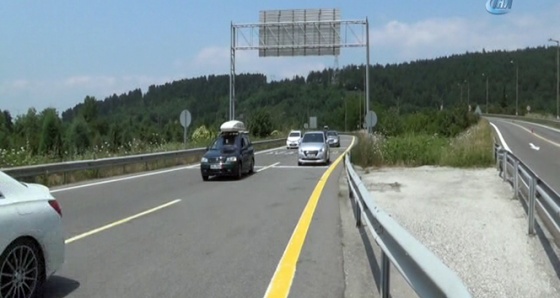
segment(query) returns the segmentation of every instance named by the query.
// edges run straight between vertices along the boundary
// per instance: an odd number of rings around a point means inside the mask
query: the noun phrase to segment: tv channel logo
[[[501,15],[509,13],[511,11],[513,0],[487,0],[486,5],[486,10],[491,14],[497,15]]]

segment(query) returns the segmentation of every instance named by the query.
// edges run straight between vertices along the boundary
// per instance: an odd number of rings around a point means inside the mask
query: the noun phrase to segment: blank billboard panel
[[[279,10],[261,11],[259,15],[259,57],[266,57],[295,56],[312,56],[339,55],[341,44],[341,37],[340,30],[341,26],[340,17],[340,11],[337,9],[300,9],[296,10]]]

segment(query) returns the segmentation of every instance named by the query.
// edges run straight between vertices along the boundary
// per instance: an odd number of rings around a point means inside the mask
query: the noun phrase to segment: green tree
[[[251,117],[249,123],[249,129],[251,134],[258,137],[265,137],[270,135],[274,129],[272,124],[270,112],[263,109],[259,109]]]
[[[62,156],[62,124],[57,112],[55,108],[48,108],[43,111],[41,115],[42,121],[42,126],[40,144],[39,151],[44,154],[54,154],[58,156]]]
[[[87,123],[83,117],[79,116],[74,119],[68,131],[68,137],[67,135],[68,144],[72,151],[78,154],[84,154],[88,148],[90,148],[92,141],[92,133]]]

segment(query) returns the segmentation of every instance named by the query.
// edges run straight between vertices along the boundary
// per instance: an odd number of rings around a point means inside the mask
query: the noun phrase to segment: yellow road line
[[[317,205],[325,185],[328,179],[336,167],[342,160],[347,152],[351,149],[355,140],[354,136],[350,145],[343,154],[338,157],[324,173],[317,184],[308,201],[295,228],[288,244],[272,278],[264,297],[288,297],[289,293],[295,274],[297,262],[300,254]]]
[[[117,226],[132,220],[140,217],[154,212],[164,208],[168,207],[181,201],[181,199],[177,199],[167,203],[148,210],[142,212],[126,218],[122,219],[106,225],[92,230],[70,238],[65,240],[65,243],[68,244],[92,235],[103,231]]]
[[[520,125],[516,123],[512,122],[510,123],[514,125],[515,125],[531,134],[536,137],[541,139],[555,146],[560,147],[560,144],[546,138],[534,132],[533,132],[527,128]]]

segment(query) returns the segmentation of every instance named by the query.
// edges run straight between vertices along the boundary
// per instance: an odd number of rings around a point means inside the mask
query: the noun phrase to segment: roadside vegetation
[[[420,166],[425,165],[446,166],[467,168],[472,167],[484,167],[491,166],[493,162],[492,150],[493,142],[490,125],[487,120],[482,119],[471,113],[463,112],[460,108],[448,111],[440,111],[432,113],[419,113],[406,116],[388,115],[380,119],[377,131],[372,135],[358,134],[358,142],[351,153],[352,162],[364,168],[375,166]]]
[[[444,156],[435,149],[422,153],[427,148],[439,148],[473,124],[465,126],[462,118],[447,110],[456,105],[467,106],[467,102],[489,113],[515,115],[516,109],[510,100],[518,91],[520,116],[526,115],[528,105],[532,114],[555,114],[557,104],[549,99],[555,96],[555,73],[539,71],[554,65],[555,49],[540,47],[514,51],[498,51],[466,54],[395,64],[370,66],[370,107],[380,118],[378,136],[386,139],[388,148],[381,157],[384,163],[435,163]],[[188,130],[189,147],[200,147],[210,142],[211,138],[195,140],[194,131],[204,126],[215,134],[221,123],[229,119],[229,74],[187,78],[150,86],[146,90],[136,89],[120,94],[109,94],[100,99],[84,94],[83,101],[62,111],[50,107],[41,111],[31,107],[26,111],[9,111],[0,106],[0,168],[70,160],[85,159],[182,149],[183,129],[178,120],[181,110],[188,109],[192,115],[192,122]],[[291,129],[302,129],[312,116],[316,116],[318,128],[324,125],[340,131],[352,131],[361,126],[364,120],[363,102],[366,91],[364,80],[365,65],[348,65],[337,69],[327,68],[277,81],[260,73],[236,74],[236,118],[246,123],[255,140],[286,134]],[[511,73],[511,59],[534,66],[517,85]],[[487,86],[484,79],[473,79],[481,73],[491,73],[493,78]],[[411,152],[399,150],[403,146],[413,148]],[[4,97],[1,102],[9,102],[16,99]]]
[[[54,109],[48,109],[37,115],[32,108],[27,114],[16,119],[11,128],[14,133],[1,135],[7,143],[15,144],[18,146],[0,147],[0,168],[4,168],[66,161],[95,159],[111,157],[206,147],[214,140],[218,133],[218,127],[209,127],[202,125],[188,133],[186,146],[182,143],[183,137],[182,128],[177,120],[174,130],[165,131],[141,131],[134,134],[132,129],[124,129],[116,125],[111,125],[109,130],[104,134],[104,130],[94,118],[95,112],[88,112],[87,108],[84,114],[69,125],[64,125]],[[247,124],[252,136],[253,141],[285,137],[287,132],[275,130],[267,113],[257,113],[254,118]],[[0,113],[0,119],[6,114]],[[95,109],[94,105],[89,109]]]

